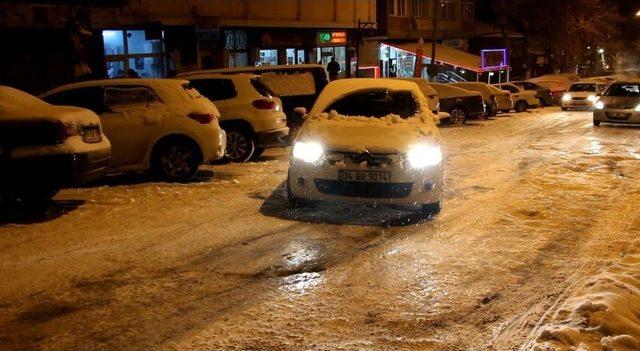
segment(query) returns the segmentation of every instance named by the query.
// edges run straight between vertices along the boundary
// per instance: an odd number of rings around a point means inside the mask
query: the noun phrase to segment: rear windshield
[[[278,71],[276,72],[266,72],[261,74],[262,82],[267,86],[278,96],[285,97],[289,96],[312,95],[316,94],[316,86],[314,77],[312,73],[303,71],[299,72]]]
[[[570,92],[596,92],[596,85],[594,84],[574,84],[570,86],[569,91]]]
[[[375,89],[356,92],[345,96],[331,104],[324,112],[329,112],[333,110],[342,115],[349,116],[362,116],[376,118],[384,117],[390,114],[398,115],[403,118],[408,118],[414,116],[418,111],[419,106],[411,91],[390,91],[383,89]]]
[[[613,84],[607,91],[604,95],[606,96],[627,97],[640,97],[640,84]]]
[[[250,81],[255,90],[262,96],[265,97],[272,97],[277,95],[266,85],[262,82],[260,78],[252,78]]]
[[[189,83],[184,83],[183,85],[182,83],[182,88],[187,92],[190,97],[195,99],[203,97],[198,90],[197,90]]]

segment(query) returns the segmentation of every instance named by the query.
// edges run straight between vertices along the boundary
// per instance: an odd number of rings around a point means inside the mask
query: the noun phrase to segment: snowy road
[[[96,187],[64,190],[44,215],[12,213],[0,220],[0,349],[221,349],[296,350],[300,349],[505,350],[528,349],[543,326],[556,318],[561,305],[591,278],[627,256],[640,253],[637,235],[640,231],[640,128],[605,126],[593,129],[590,112],[561,112],[556,107],[472,123],[464,127],[441,129],[447,158],[445,201],[442,213],[428,222],[411,213],[351,205],[321,205],[305,210],[289,210],[282,186],[288,164],[286,150],[269,151],[260,161],[249,164],[206,166],[197,182],[184,185],[153,183],[135,176],[113,178]]]

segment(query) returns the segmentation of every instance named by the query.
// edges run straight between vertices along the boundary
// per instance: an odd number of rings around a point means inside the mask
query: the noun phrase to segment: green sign
[[[327,44],[331,43],[331,33],[329,32],[319,32],[318,35],[319,43],[322,44]]]

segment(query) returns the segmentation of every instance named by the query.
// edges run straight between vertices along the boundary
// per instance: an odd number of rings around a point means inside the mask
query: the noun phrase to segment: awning
[[[440,44],[436,44],[436,63],[441,63],[464,69],[473,71],[478,73],[508,69],[509,69],[509,65],[498,67],[492,67],[489,69],[483,69],[481,57],[464,51],[449,47],[444,46]],[[414,55],[418,44],[417,42],[397,43],[389,42],[385,42],[382,44],[387,45]],[[424,45],[424,52],[423,57],[430,58],[432,44],[425,42]]]

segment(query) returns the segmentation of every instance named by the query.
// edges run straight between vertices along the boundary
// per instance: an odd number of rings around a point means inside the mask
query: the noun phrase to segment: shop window
[[[287,65],[291,65],[296,63],[296,50],[294,49],[286,49],[286,63]]]
[[[125,76],[125,65],[124,61],[110,61],[106,63],[107,70],[107,74],[108,78],[124,78]]]
[[[164,58],[160,57],[138,57],[134,58],[129,58],[129,69],[133,69],[137,73],[139,77],[144,78],[152,77],[154,78],[163,77],[165,73],[164,71],[165,67],[164,62]]]
[[[429,15],[429,0],[414,0],[413,3],[413,16],[420,17],[428,17]]]
[[[121,55],[125,54],[124,43],[124,39],[123,32],[119,30],[104,30],[102,33],[104,45],[105,52],[104,52],[106,56],[113,55]]]
[[[306,62],[305,57],[305,51],[303,50],[297,50],[297,63],[300,64],[304,64]]]
[[[440,0],[442,1],[441,8],[441,17],[445,19],[451,19],[455,18],[455,4],[454,0]]]
[[[256,61],[256,66],[274,65],[278,65],[277,50],[275,49],[267,49],[265,50],[260,50],[259,53],[259,59],[257,63]]]
[[[230,52],[228,58],[228,66],[233,68],[234,67],[244,67],[249,65],[248,62],[248,56],[247,52]]]
[[[410,0],[393,0],[389,2],[390,6],[389,13],[392,16],[407,16],[408,14],[408,1]]]
[[[126,32],[128,48],[128,54],[143,54],[158,53],[162,53],[163,49],[162,46],[162,42],[160,39],[152,40],[147,40],[145,37],[145,31],[141,30],[136,30],[132,31],[128,31]]]

